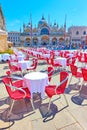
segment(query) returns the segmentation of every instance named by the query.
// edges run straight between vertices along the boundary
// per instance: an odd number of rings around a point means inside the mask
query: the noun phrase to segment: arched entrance
[[[72,49],[76,49],[77,47],[77,43],[72,43],[72,47],[71,45]],[[80,45],[81,45],[81,44],[80,43]]]
[[[29,37],[28,36],[25,40],[25,43],[28,47],[31,43],[31,38]]]
[[[64,40],[64,38],[60,37],[59,40],[59,42],[63,42]]]
[[[42,45],[46,45],[49,44],[49,37],[47,36],[42,36],[41,41]]]
[[[52,44],[55,45],[57,44],[57,38],[55,36],[52,40]]]
[[[33,37],[33,44],[36,45],[37,45],[38,41],[38,38],[37,37]]]

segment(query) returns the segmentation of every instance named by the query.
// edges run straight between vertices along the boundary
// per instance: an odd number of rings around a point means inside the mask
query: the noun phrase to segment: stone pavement
[[[47,111],[48,101],[49,101],[48,98],[43,100],[41,100],[40,95],[34,95],[34,100],[35,110],[35,114],[32,110],[32,108],[29,100],[27,99],[15,102],[12,112],[11,116],[10,117],[10,121],[6,119],[6,115],[9,109],[10,100],[4,86],[2,82],[2,78],[6,75],[5,73],[8,69],[8,65],[5,63],[0,63],[0,130],[40,130],[87,130],[87,100],[85,100],[83,99],[81,104],[79,105],[75,103],[72,101],[72,97],[76,94],[77,94],[78,90],[72,90],[73,88],[72,86],[69,91],[69,89],[68,89],[64,92],[66,92],[66,97],[68,101],[69,105],[68,107],[66,106],[65,101],[63,95],[62,95],[60,99],[56,99],[59,97],[57,96],[56,96],[52,99],[53,103],[51,104],[51,108],[50,112],[47,116],[45,115]],[[54,75],[51,81],[51,84],[53,84],[57,83],[58,75]],[[37,69],[37,71],[47,66],[45,65],[39,65]],[[77,85],[75,84],[77,80],[75,79],[73,79],[71,84],[73,86]],[[70,79],[71,74],[69,73],[70,76],[69,77]]]

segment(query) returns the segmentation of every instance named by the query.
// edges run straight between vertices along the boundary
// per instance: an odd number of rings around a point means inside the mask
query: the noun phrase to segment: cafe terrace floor
[[[46,116],[48,101],[49,101],[48,98],[41,100],[40,96],[38,96],[34,94],[34,98],[35,114],[32,110],[32,108],[29,100],[28,99],[19,101],[16,101],[13,108],[11,117],[10,118],[10,122],[8,119],[6,120],[7,109],[9,106],[10,101],[4,85],[2,82],[2,78],[7,74],[5,73],[8,69],[8,67],[7,63],[0,63],[0,130],[40,130],[87,130],[87,99],[83,99],[81,104],[79,106],[79,100],[78,103],[78,104],[77,104],[72,101],[72,97],[78,93],[78,88],[74,90],[73,88],[74,88],[78,85],[76,85],[77,79],[73,78],[72,82],[71,83],[73,87],[72,86],[70,90],[67,90],[66,88],[66,97],[68,101],[69,105],[67,108],[63,95],[60,99],[56,99],[59,97],[57,96],[56,96],[52,99],[53,103],[51,105],[51,109],[49,115]],[[56,72],[56,73],[53,77],[50,84],[54,84],[58,82],[57,81],[59,73]],[[47,66],[46,64],[39,64],[37,68],[37,72],[38,71]],[[69,78],[70,80],[71,73],[69,73]],[[84,91],[85,93],[85,90]]]

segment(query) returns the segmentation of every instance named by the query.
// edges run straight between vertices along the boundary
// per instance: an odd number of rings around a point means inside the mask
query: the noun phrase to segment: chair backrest
[[[76,57],[75,56],[71,58],[69,56],[67,59],[67,66],[72,65],[70,64],[74,65],[76,61]]]
[[[17,87],[12,85],[10,81],[10,78],[8,77],[4,77],[2,80],[5,86],[8,93],[10,97],[14,99],[15,97],[15,100],[17,95],[19,96],[19,98],[25,98],[26,96],[26,92],[21,88],[17,88]],[[20,93],[23,93],[22,97],[19,95],[18,94]]]
[[[72,75],[75,76],[77,75],[77,68],[78,70],[77,66],[76,66],[72,64],[71,63],[70,67]]]
[[[61,66],[60,63],[56,63],[55,60],[56,59],[51,59],[51,65],[57,67]]]
[[[81,69],[82,71],[82,73],[84,81],[87,81],[87,69],[83,68]]]
[[[73,59],[71,60],[73,61],[70,63],[74,65],[76,61],[76,56],[71,58]]]
[[[50,54],[50,59],[54,59],[55,56],[54,51],[51,51]]]
[[[9,79],[11,84],[13,85],[11,76],[11,72],[10,71],[6,71],[7,76]]]
[[[64,93],[66,86],[67,86],[68,78],[69,75],[68,72],[64,71],[61,71],[60,74],[60,83],[57,84],[56,91],[60,93]]]
[[[36,69],[38,62],[38,61],[35,57],[33,60],[33,66],[32,64],[34,70],[35,69]]]
[[[15,66],[10,64],[12,63],[8,60],[8,64],[9,68],[12,72],[15,70]]]
[[[54,68],[51,66],[49,66],[48,69],[48,75],[49,83],[51,81],[52,75],[54,71]]]
[[[11,94],[11,88],[8,86],[11,85],[10,78],[6,77],[5,76],[2,80],[4,84],[9,95]]]
[[[87,64],[87,54],[85,52],[84,55],[84,60]]]

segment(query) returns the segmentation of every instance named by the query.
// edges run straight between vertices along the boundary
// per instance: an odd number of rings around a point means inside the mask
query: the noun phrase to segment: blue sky
[[[34,27],[36,23],[36,27],[39,21],[41,18],[43,14],[45,18],[48,22],[48,16],[50,16],[50,23],[53,24],[55,20],[58,23],[59,27],[63,26],[65,17],[65,13],[67,16],[66,22],[67,28],[73,25],[83,25],[87,26],[87,0],[0,0],[0,5],[1,3],[2,8],[6,21],[6,25],[7,31],[19,31],[21,26],[21,29],[24,22],[26,25],[29,22],[30,18],[30,12],[32,15],[32,19],[33,27]]]

